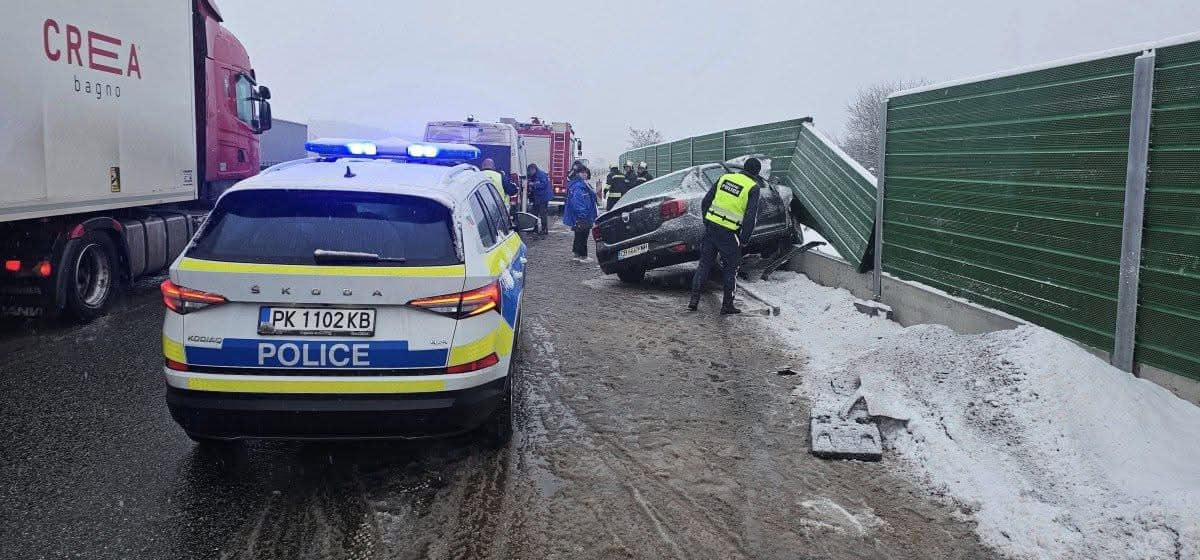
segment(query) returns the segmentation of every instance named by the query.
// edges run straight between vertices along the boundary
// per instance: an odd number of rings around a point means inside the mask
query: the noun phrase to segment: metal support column
[[[695,137],[691,137],[689,140],[689,154],[688,165],[689,167],[695,165],[694,154],[694,143]]]
[[[727,136],[728,132],[723,130],[722,135],[722,155],[720,161],[723,162],[728,159],[727,154]]]
[[[669,173],[673,168],[673,146],[669,143],[667,144],[668,152],[667,156],[668,163],[666,172]],[[663,171],[660,170],[658,174],[660,176],[664,174]]]
[[[1148,171],[1149,139],[1151,125],[1155,55],[1154,51],[1149,51],[1135,59],[1133,89],[1129,138],[1117,309],[1114,346],[1111,358],[1111,364],[1127,372],[1133,371],[1143,228],[1145,191]]]
[[[876,195],[873,254],[872,288],[876,302],[880,300],[882,295],[882,269],[883,227],[885,188],[885,174],[887,118],[887,102],[886,98],[880,106],[878,160],[876,182]]]

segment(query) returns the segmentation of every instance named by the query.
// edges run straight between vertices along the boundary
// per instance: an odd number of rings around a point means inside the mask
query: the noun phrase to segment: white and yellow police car
[[[478,430],[494,443],[504,444],[510,438],[514,350],[520,323],[526,247],[511,227],[507,207],[483,173],[470,165],[453,163],[478,158],[478,151],[469,145],[369,142],[329,139],[310,142],[306,147],[318,157],[276,165],[224,192],[195,238],[175,262],[161,288],[166,310],[162,336],[168,407],[175,421],[197,442],[255,438],[316,439],[432,437]]]

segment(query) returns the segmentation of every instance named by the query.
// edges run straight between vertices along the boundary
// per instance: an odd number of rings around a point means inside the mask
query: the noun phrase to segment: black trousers
[[[574,230],[573,253],[582,258],[586,258],[588,255],[588,237],[590,228],[585,226],[576,225]]]
[[[548,202],[536,203],[537,202],[531,204],[531,212],[541,220],[541,227],[539,233],[544,234],[548,233],[549,225]]]
[[[692,292],[700,292],[708,279],[709,272],[715,263],[718,253],[725,263],[722,269],[722,277],[724,292],[731,293],[735,287],[737,269],[740,263],[741,253],[735,231],[705,221],[705,232],[701,242],[700,251],[700,257],[693,280]]]
[[[606,211],[611,210],[613,207],[620,199],[619,197],[609,197],[607,200]]]

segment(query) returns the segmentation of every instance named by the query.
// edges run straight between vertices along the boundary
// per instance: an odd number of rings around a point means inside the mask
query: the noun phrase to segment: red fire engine
[[[568,173],[573,162],[582,158],[582,143],[576,136],[570,123],[560,122],[544,123],[539,117],[532,117],[528,123],[519,122],[511,118],[501,118],[500,122],[510,124],[516,127],[519,137],[523,143],[528,163],[536,164],[548,174],[552,187],[552,201],[564,201]]]

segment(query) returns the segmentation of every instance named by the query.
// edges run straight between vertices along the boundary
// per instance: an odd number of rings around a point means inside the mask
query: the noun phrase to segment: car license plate
[[[308,335],[351,336],[374,336],[376,309],[366,309],[307,308],[303,307],[260,307],[258,333],[265,335]]]
[[[618,253],[618,260],[625,259],[648,252],[649,246],[648,242],[635,246],[619,250]]]

